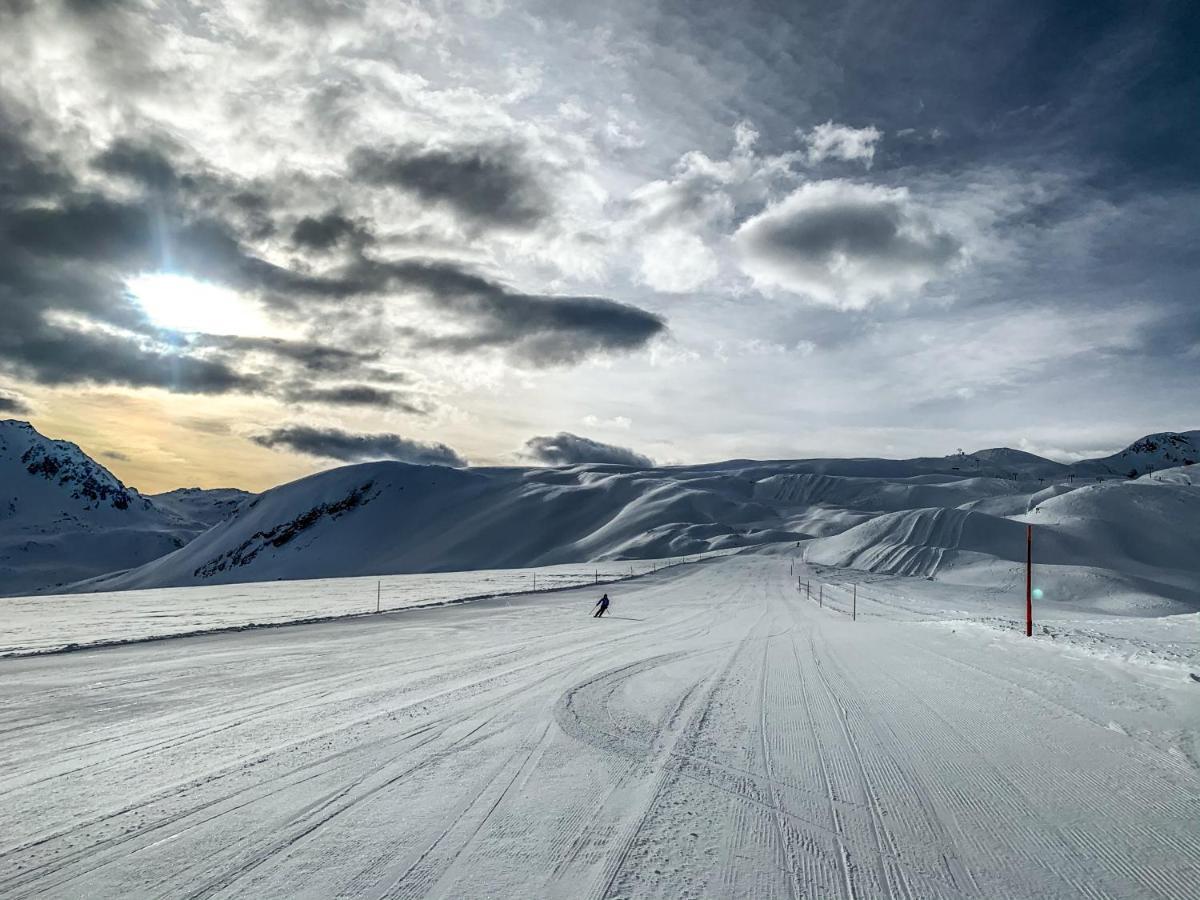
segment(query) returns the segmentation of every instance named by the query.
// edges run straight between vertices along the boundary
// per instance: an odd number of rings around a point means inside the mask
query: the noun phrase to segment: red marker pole
[[[1026,578],[1026,636],[1032,636],[1033,630],[1032,597],[1032,524],[1027,525],[1027,555]]]

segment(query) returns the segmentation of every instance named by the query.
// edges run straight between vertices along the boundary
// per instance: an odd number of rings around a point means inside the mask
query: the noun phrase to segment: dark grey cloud
[[[354,177],[370,185],[395,187],[412,193],[429,203],[444,204],[475,223],[526,229],[535,226],[550,216],[553,210],[552,198],[521,151],[514,145],[492,145],[444,148],[409,145],[380,148],[361,147],[350,155],[350,166]]]
[[[376,360],[378,356],[308,342],[208,336],[189,343],[171,339],[153,326],[126,293],[125,276],[170,267],[225,283],[282,290],[311,287],[311,277],[274,267],[245,251],[232,226],[220,219],[194,215],[165,189],[188,185],[201,191],[200,181],[180,176],[164,152],[150,145],[117,141],[93,162],[97,170],[126,176],[158,193],[120,200],[81,186],[50,157],[33,149],[16,134],[0,134],[0,193],[0,370],[45,384],[90,383],[162,388],[187,393],[266,392],[272,385],[260,374],[244,371],[240,363],[247,352],[264,351],[311,371],[325,371]],[[78,317],[111,327],[103,330],[80,325]],[[3,124],[20,122],[0,105]],[[201,352],[212,348],[223,351],[215,357]]]
[[[106,458],[121,461],[131,461],[131,457],[120,451],[109,450],[105,451],[102,451],[100,455]]]
[[[328,212],[318,217],[307,216],[298,221],[292,231],[292,243],[299,248],[310,250],[327,251],[342,245],[356,246],[360,247],[372,241],[373,237],[364,221],[351,219],[336,212]]]
[[[746,271],[761,285],[780,287],[843,308],[863,307],[870,299],[889,296],[897,288],[918,288],[944,271],[963,252],[960,240],[932,220],[905,191],[846,181],[836,180],[808,183],[742,225],[734,237]]]
[[[290,402],[323,404],[333,406],[362,406],[392,409],[416,415],[429,415],[430,409],[427,402],[400,391],[381,388],[366,384],[346,384],[333,386],[299,385],[291,386],[284,391],[283,397]]]
[[[193,357],[152,339],[122,332],[146,330],[148,323],[125,295],[119,268],[123,265],[136,272],[155,257],[155,232],[151,210],[93,195],[67,195],[57,206],[27,205],[34,197],[12,193],[2,200],[0,227],[0,370],[51,385],[85,382],[134,386],[156,386],[179,392],[214,393],[262,390],[263,382],[223,361]],[[76,314],[120,328],[119,332],[81,328],[52,314]],[[67,181],[42,178],[42,182],[64,187]]]
[[[111,384],[135,387],[159,387],[172,392],[210,394],[235,392],[262,393],[270,386],[260,375],[242,372],[222,361],[199,358],[152,348],[133,338],[101,332],[56,327],[53,323],[36,322],[16,333],[0,330],[0,368],[8,373],[53,386],[81,383]]]
[[[459,453],[443,443],[415,441],[393,433],[364,434],[347,432],[340,429],[296,425],[277,428],[251,438],[256,444],[275,449],[286,449],[307,455],[349,462],[358,462],[376,460],[394,460],[414,464],[464,467],[469,463]]]
[[[381,353],[375,350],[354,350],[315,341],[276,338],[202,334],[190,339],[190,345],[198,347],[212,347],[240,354],[257,352],[269,354],[295,363],[307,371],[343,374],[349,371],[355,371],[366,364],[379,360]],[[375,374],[385,374],[372,367],[368,370]]]
[[[93,166],[100,171],[127,178],[146,187],[158,190],[168,190],[177,186],[180,179],[167,147],[143,141],[134,141],[127,139],[118,139],[93,159]]]
[[[524,454],[547,465],[573,465],[585,463],[606,463],[645,468],[654,466],[652,459],[631,449],[604,443],[566,432],[561,432],[555,435],[531,437],[524,445]]]
[[[32,411],[26,402],[19,397],[3,393],[0,393],[0,413],[9,414],[27,415]]]
[[[590,355],[636,349],[666,328],[661,318],[638,308],[597,297],[556,297],[518,292],[448,262],[385,262],[365,254],[371,239],[370,223],[335,211],[297,221],[291,237],[306,249],[342,248],[342,261],[322,271],[296,270],[263,260],[247,247],[242,232],[266,229],[273,200],[264,191],[181,167],[178,151],[166,140],[116,141],[91,161],[94,170],[141,185],[144,194],[117,198],[79,184],[18,140],[8,139],[12,152],[0,164],[0,300],[0,369],[50,385],[86,382],[203,393],[244,392],[288,394],[287,373],[247,369],[255,354],[268,354],[313,376],[338,378],[339,384],[324,385],[307,378],[289,393],[293,400],[338,405],[372,405],[420,413],[428,410],[425,401],[368,383],[404,380],[374,365],[380,351],[348,350],[318,342],[206,335],[173,341],[150,322],[127,295],[123,279],[136,272],[172,270],[251,292],[302,321],[327,316],[326,303],[352,301],[362,306],[398,294],[415,294],[464,330],[451,338],[404,331],[414,347],[466,353],[497,347],[519,361],[539,366],[575,363]],[[536,190],[520,174],[514,159],[459,156],[421,153],[413,155],[403,172],[422,172],[439,160],[462,163],[468,186],[490,177],[493,186],[481,194],[497,218],[516,223]],[[118,328],[118,332],[83,328],[55,313],[68,313]],[[504,184],[514,192],[506,201],[497,193]]]
[[[758,229],[751,229],[748,237],[752,248],[775,255],[796,256],[823,264],[835,256],[878,259],[886,263],[929,265],[939,265],[953,258],[960,249],[959,243],[948,234],[935,231],[925,235],[905,234],[905,213],[901,205],[893,200],[867,203],[855,202],[797,211],[795,215],[784,215],[764,220]]]
[[[590,355],[636,350],[667,330],[664,318],[641,308],[600,297],[534,295],[512,291],[490,280],[451,264],[436,262],[410,262],[391,266],[391,272],[407,286],[422,291],[433,306],[472,329],[463,335],[438,336],[410,333],[410,338],[421,345],[460,352],[500,347],[519,360],[539,367],[575,363]]]
[[[71,179],[52,155],[31,146],[19,137],[31,126],[31,118],[7,107],[0,95],[0,209],[18,198],[34,199],[58,192],[70,185]]]

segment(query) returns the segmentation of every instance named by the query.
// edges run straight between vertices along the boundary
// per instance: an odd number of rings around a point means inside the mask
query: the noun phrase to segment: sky
[[[242,0],[224,3],[0,0],[0,416],[28,419],[46,435],[76,441],[125,481],[147,491],[183,486],[265,488],[335,464],[379,457],[454,465],[565,464],[582,461],[685,463],[744,457],[918,456],[1007,445],[1065,460],[1108,453],[1149,432],[1200,428],[1200,165],[1200,15],[1191,2],[706,2],[372,2],[368,0]]]

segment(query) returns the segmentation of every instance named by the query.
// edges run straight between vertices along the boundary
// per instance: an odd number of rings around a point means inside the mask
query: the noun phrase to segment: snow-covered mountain
[[[847,460],[735,461],[691,467],[637,468],[605,464],[550,468],[487,468],[463,470],[385,462],[346,466],[278,487],[241,504],[230,517],[186,547],[132,571],[93,580],[80,588],[95,590],[553,564],[593,559],[646,558],[798,542],[837,532],[894,510],[989,502],[1024,513],[1030,496],[1044,487],[1043,479],[1066,468],[1027,454],[989,451],[979,454],[908,460]]]
[[[149,499],[157,506],[174,514],[180,518],[197,523],[207,528],[229,517],[241,503],[255,496],[250,492],[234,488],[203,489],[195,487],[177,489],[159,494],[149,495]]]
[[[21,594],[45,589],[117,569],[135,567],[181,547],[209,526],[196,515],[184,515],[158,504],[123,483],[73,443],[46,438],[24,421],[4,420],[0,422],[0,594]]]
[[[1200,463],[1200,430],[1183,432],[1165,432],[1148,435],[1132,443],[1122,451],[1107,457],[1079,462],[1070,467],[1073,472],[1085,476],[1106,476],[1119,475],[1133,478],[1150,472]]]
[[[43,571],[59,553],[82,579],[65,590],[112,590],[310,578],[545,565],[603,559],[656,558],[718,550],[800,549],[812,563],[968,583],[1015,584],[1024,552],[1025,523],[1037,524],[1037,560],[1050,588],[1078,596],[1103,581],[1107,594],[1142,591],[1193,607],[1200,587],[1200,493],[1188,466],[1200,432],[1152,435],[1109,458],[1066,465],[1005,448],[917,459],[738,460],[694,466],[638,468],[603,463],[552,468],[451,468],[380,462],[334,468],[256,495],[187,489],[147,498],[126,487],[72,445],[47,441],[27,427],[8,424],[18,437],[5,459],[20,461],[11,478],[57,491],[57,502],[81,507],[44,522]],[[64,525],[93,542],[117,542],[123,551],[88,557],[75,541],[60,541]],[[25,583],[41,586],[47,577],[34,566]],[[1156,475],[1131,479],[1129,473],[1154,467]],[[29,516],[21,516],[23,534],[29,539]]]

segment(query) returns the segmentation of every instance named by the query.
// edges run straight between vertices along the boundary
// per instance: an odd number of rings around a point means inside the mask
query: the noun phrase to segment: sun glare
[[[166,273],[148,273],[129,279],[126,284],[132,296],[153,323],[162,328],[183,332],[249,336],[266,336],[277,331],[255,302],[244,299],[229,289],[185,276]]]

